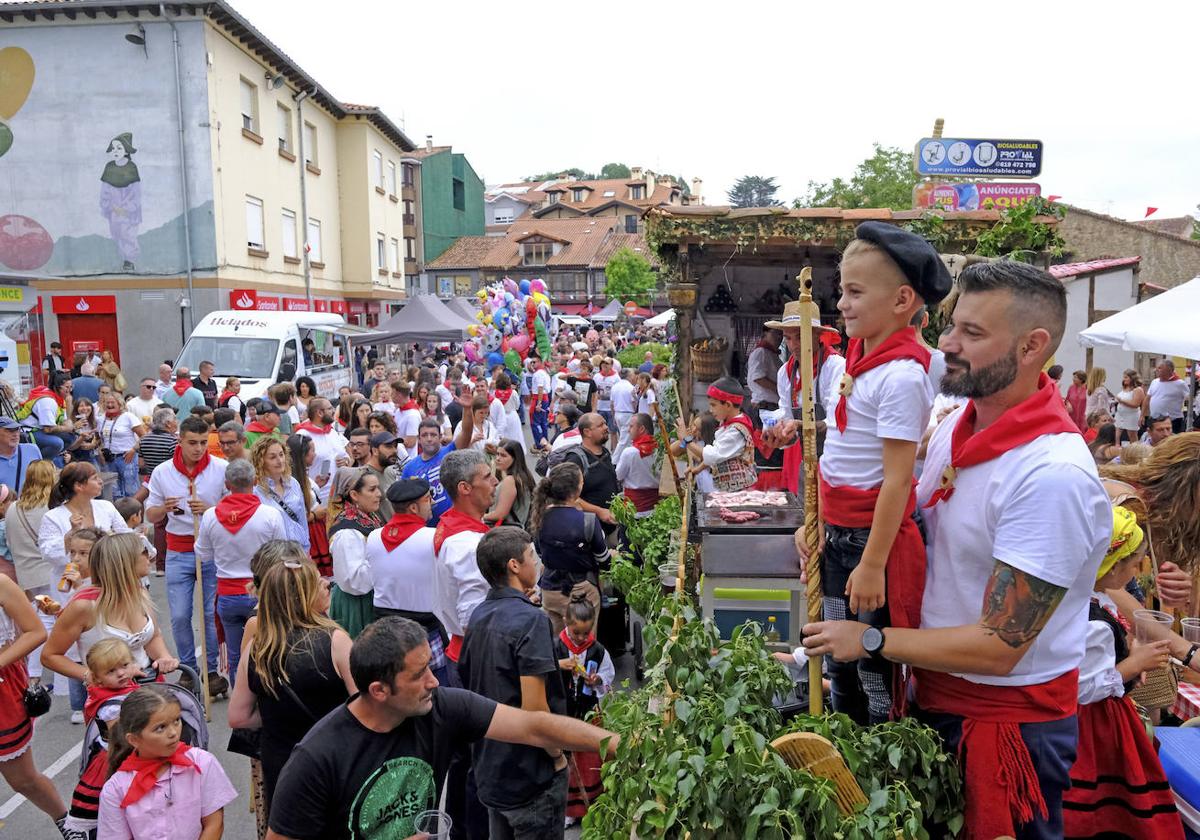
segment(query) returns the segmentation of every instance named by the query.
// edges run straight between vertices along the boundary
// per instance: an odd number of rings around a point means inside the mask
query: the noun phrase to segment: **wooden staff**
[[[812,298],[812,268],[804,267],[797,279],[800,287],[801,351],[797,364],[800,370],[801,388],[800,400],[803,467],[804,539],[808,551],[807,576],[808,622],[820,621],[822,617],[821,568],[818,551],[820,522],[816,448],[817,428],[813,398],[815,348],[812,321],[819,318],[819,310]],[[823,700],[821,657],[809,657],[809,708],[812,715],[822,714]]]
[[[671,454],[670,447],[670,437],[668,428],[659,408],[658,402],[653,402],[652,409],[666,448],[665,460],[669,462],[676,494],[680,497],[681,503],[684,502],[684,486],[679,475],[678,466]]]
[[[200,657],[198,661],[199,671],[204,698],[206,720],[211,722],[211,695],[209,691],[209,680],[207,668],[207,659],[205,603],[202,568],[201,560],[195,550],[195,542],[199,536],[200,518],[195,512],[191,510],[189,506],[193,522],[193,553],[195,562],[196,588],[196,596],[194,603],[198,602],[200,607],[199,615],[200,621]],[[194,478],[189,478],[189,502],[197,500],[196,489]]]

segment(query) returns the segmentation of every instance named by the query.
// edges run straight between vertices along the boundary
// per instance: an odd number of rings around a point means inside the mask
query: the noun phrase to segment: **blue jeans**
[[[166,583],[172,630],[177,655],[181,662],[197,670],[194,633],[192,623],[194,591],[196,580],[196,562],[194,552],[167,551],[166,556]],[[218,648],[215,621],[216,581],[215,563],[210,561],[202,566],[202,594],[204,606],[204,623],[208,673],[217,671]]]
[[[87,690],[83,682],[70,678],[66,678],[68,682],[69,703],[72,711],[83,711],[87,700]]]
[[[217,595],[217,612],[220,617],[225,633],[230,685],[234,684],[240,658],[240,652],[245,626],[257,603],[257,598],[248,595]]]
[[[66,444],[62,436],[52,433],[48,433],[38,429],[33,429],[32,435],[44,459],[52,460],[60,469],[64,464],[62,453]]]
[[[548,438],[548,432],[549,414],[547,408],[536,408],[532,411],[531,422],[531,433],[534,447],[540,447]]]
[[[113,493],[114,499],[133,496],[137,493],[141,486],[138,476],[138,460],[136,456],[131,463],[126,463],[123,454],[114,454],[114,460],[104,466],[104,471],[115,473],[117,478]]]

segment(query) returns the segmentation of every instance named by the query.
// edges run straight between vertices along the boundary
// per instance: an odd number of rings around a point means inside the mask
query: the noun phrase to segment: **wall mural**
[[[164,22],[146,22],[144,49],[128,43],[123,25],[30,26],[0,33],[0,266],[35,276],[181,275],[186,269],[172,50],[169,27]],[[212,269],[216,260],[207,81],[203,23],[185,20],[179,24],[185,136],[188,149],[190,206],[187,213],[195,270]]]
[[[100,211],[108,221],[111,235],[123,260],[123,271],[133,271],[140,252],[137,236],[142,221],[141,186],[138,169],[131,159],[137,150],[133,145],[131,132],[125,132],[112,139],[106,152],[110,158],[101,174]]]

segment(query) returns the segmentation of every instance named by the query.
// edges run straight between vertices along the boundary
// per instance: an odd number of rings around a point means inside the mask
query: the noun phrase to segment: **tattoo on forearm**
[[[1033,641],[1045,626],[1066,593],[1066,588],[1048,583],[997,560],[985,591],[981,626],[1013,648],[1019,648]]]

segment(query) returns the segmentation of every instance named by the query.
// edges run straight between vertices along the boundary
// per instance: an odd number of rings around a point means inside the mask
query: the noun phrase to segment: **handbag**
[[[39,684],[26,687],[22,700],[27,715],[31,718],[36,718],[48,712],[51,706],[52,698],[46,686]]]
[[[1129,697],[1138,705],[1146,709],[1160,709],[1169,707],[1174,703],[1178,692],[1180,666],[1172,660],[1166,667],[1157,670],[1145,672],[1144,681],[1128,693]]]

